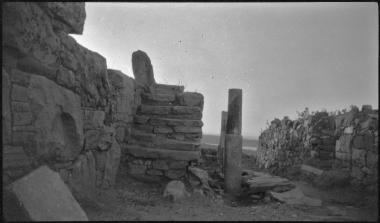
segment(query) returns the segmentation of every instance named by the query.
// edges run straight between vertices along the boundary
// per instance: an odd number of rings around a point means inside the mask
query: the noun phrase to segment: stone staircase
[[[203,98],[202,94],[191,92],[184,92],[184,86],[157,84],[141,93],[141,104],[137,110],[131,132],[131,137],[126,148],[131,160],[129,162],[130,174],[135,175],[144,175],[144,177],[160,178],[165,177],[172,179],[177,179],[185,175],[186,169],[190,161],[195,161],[200,159],[200,142],[202,135],[202,130],[203,122],[201,122],[203,106]]]

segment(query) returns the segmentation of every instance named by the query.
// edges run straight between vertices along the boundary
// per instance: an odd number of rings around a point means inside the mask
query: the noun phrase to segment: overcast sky
[[[229,88],[243,88],[243,122],[242,131],[244,137],[258,137],[261,129],[265,129],[267,120],[271,121],[276,117],[288,116],[292,118],[296,118],[296,111],[301,111],[307,106],[311,111],[324,109],[331,110],[347,108],[352,104],[356,105],[371,104],[374,108],[378,108],[378,3],[200,3],[86,3],[86,18],[83,35],[72,35],[80,44],[103,55],[107,60],[108,68],[117,69],[132,77],[131,60],[132,52],[139,49],[144,51],[151,57],[156,81],[166,84],[181,84],[185,86],[185,91],[196,91],[204,94],[205,102],[203,116],[203,134],[220,134],[221,110],[227,110]]]

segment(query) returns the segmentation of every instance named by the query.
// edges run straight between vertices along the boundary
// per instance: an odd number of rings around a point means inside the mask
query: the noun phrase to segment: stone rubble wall
[[[94,188],[106,188],[114,184],[121,154],[120,144],[128,142],[131,125],[136,108],[134,80],[118,71],[107,69],[106,58],[78,44],[69,34],[82,34],[86,14],[85,3],[31,2],[3,3],[2,11],[3,37],[2,77],[3,167],[3,182],[8,183],[44,164],[57,171],[72,189],[81,193],[91,193]]]
[[[200,142],[202,135],[202,130],[203,122],[201,121],[203,106],[203,95],[195,92],[183,92],[184,88],[180,86],[155,84],[150,90],[145,90],[141,92],[141,103],[134,118],[134,123],[132,127],[131,138],[127,147],[126,163],[128,163],[129,173],[137,178],[154,181],[158,181],[168,179],[179,179],[186,176],[187,172],[187,167],[197,162],[200,158]]]
[[[285,173],[290,168],[297,167],[304,163],[312,160],[317,162],[320,168],[324,169],[339,168],[345,168],[349,169],[351,173],[352,183],[361,187],[374,187],[377,183],[378,147],[378,111],[373,109],[369,106],[364,105],[361,112],[354,106],[351,111],[336,115],[329,114],[326,112],[317,112],[309,115],[308,111],[303,112],[297,120],[292,121],[286,117],[282,120],[276,119],[272,121],[270,126],[259,136],[259,144],[257,152],[256,160],[261,168],[266,168],[275,173]]]
[[[350,170],[352,179],[351,182],[354,186],[372,191],[377,189],[378,183],[378,111],[373,109],[369,106],[362,106],[362,110],[355,108],[350,111],[340,115],[336,116],[336,132],[338,139],[336,142],[336,157],[341,167]]]
[[[143,172],[149,176],[160,176],[174,179],[183,176],[190,162],[200,158],[199,145],[202,134],[202,124],[203,96],[198,93],[184,92],[183,86],[157,84],[154,80],[152,63],[146,53],[137,50],[132,56],[132,63],[135,79],[127,76],[120,71],[107,68],[106,58],[80,45],[68,34],[82,34],[86,15],[85,3],[75,2],[66,3],[50,2],[7,2],[2,5],[3,43],[2,88],[3,183],[8,184],[42,165],[46,165],[58,172],[76,196],[94,196],[95,189],[113,187],[121,159],[126,160],[131,172]]]

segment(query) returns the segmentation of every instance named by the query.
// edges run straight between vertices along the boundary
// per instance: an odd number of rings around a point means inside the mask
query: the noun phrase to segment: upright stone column
[[[225,162],[224,164],[225,158],[224,160],[225,152],[225,139],[227,120],[227,111],[222,111],[221,116],[221,128],[220,139],[218,149],[217,158],[219,169],[221,170],[222,174],[224,174],[224,170]]]
[[[150,59],[146,53],[140,50],[133,52],[132,57],[132,64],[133,72],[138,89],[139,88],[145,89],[146,91],[150,87],[156,83],[154,77],[153,68]]]
[[[241,185],[241,166],[242,144],[242,138],[241,134],[242,124],[242,89],[229,89],[228,106],[228,110],[225,141],[225,171],[224,175],[226,192],[231,195],[237,195],[240,193]]]

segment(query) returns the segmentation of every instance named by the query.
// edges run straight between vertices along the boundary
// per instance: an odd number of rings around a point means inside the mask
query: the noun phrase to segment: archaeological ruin
[[[260,135],[253,160],[243,153],[242,118],[242,89],[228,89],[228,111],[214,111],[221,119],[221,128],[218,148],[206,149],[202,143],[204,96],[197,92],[187,92],[184,86],[156,83],[153,62],[145,51],[137,50],[124,61],[132,67],[133,74],[125,74],[118,70],[109,68],[103,56],[79,44],[70,34],[82,34],[86,17],[85,2],[7,2],[2,5],[3,54],[2,59],[2,124],[3,184],[5,219],[14,221],[39,220],[57,221],[98,220],[97,215],[103,209],[118,209],[113,206],[104,208],[108,203],[90,214],[82,209],[84,204],[96,206],[95,197],[99,197],[100,191],[118,192],[123,202],[133,202],[133,206],[154,207],[150,199],[155,196],[137,192],[142,183],[167,185],[164,190],[159,189],[159,205],[164,204],[160,199],[169,197],[176,207],[179,200],[198,195],[209,198],[213,204],[223,203],[224,195],[232,195],[226,203],[235,208],[241,200],[249,200],[249,205],[263,204],[268,205],[287,204],[321,208],[325,201],[302,192],[298,182],[293,181],[294,174],[303,174],[318,187],[328,188],[348,186],[378,195],[378,111],[365,104],[360,110],[354,105],[351,110],[334,114],[323,111],[310,113],[306,110],[300,114],[298,119],[292,120],[287,117],[273,120]],[[137,196],[130,198],[124,187],[115,186],[121,181],[128,187],[135,187]],[[12,205],[22,208],[21,212],[15,212]],[[256,167],[250,169],[245,165],[248,161]],[[149,197],[141,202],[137,197]],[[226,207],[218,206],[216,213]],[[127,176],[136,181],[125,181]]]

